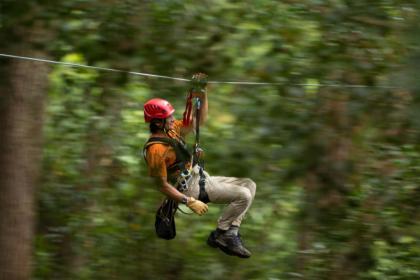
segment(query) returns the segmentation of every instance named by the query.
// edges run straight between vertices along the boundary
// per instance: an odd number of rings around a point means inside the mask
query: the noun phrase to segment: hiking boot
[[[216,238],[218,235],[216,230],[211,232],[207,240],[207,244],[212,247],[214,248],[218,248],[222,250],[225,253],[229,255],[234,255],[227,247],[220,244],[216,241]]]
[[[216,230],[215,230],[211,232],[207,240],[207,244],[212,247],[215,248],[217,248],[217,245],[215,240],[216,238]]]
[[[217,247],[225,253],[229,255],[234,255],[243,258],[248,258],[251,256],[251,252],[244,247],[240,238],[240,236],[233,235],[228,233],[221,234],[217,234],[214,230],[210,235],[207,241],[208,245],[215,248]]]

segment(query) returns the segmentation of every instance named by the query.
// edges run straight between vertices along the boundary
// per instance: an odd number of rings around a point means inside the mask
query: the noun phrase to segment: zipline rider
[[[170,199],[184,204],[197,214],[201,216],[208,211],[207,202],[227,205],[218,221],[216,230],[212,231],[207,241],[208,246],[219,248],[228,255],[233,255],[243,258],[251,257],[250,251],[245,248],[239,234],[239,228],[246,213],[253,201],[256,189],[256,184],[248,178],[243,178],[211,176],[198,164],[199,151],[195,151],[196,155],[193,164],[189,153],[185,146],[184,137],[193,130],[196,119],[202,125],[207,118],[208,106],[206,88],[206,75],[200,73],[193,76],[193,86],[189,93],[183,120],[175,120],[173,114],[175,110],[169,102],[163,99],[155,98],[150,100],[144,104],[144,112],[145,122],[150,124],[151,135],[145,146],[145,157],[148,167],[149,175],[155,179],[160,191]],[[192,108],[192,102],[195,98],[199,107]],[[195,131],[198,135],[198,127]]]

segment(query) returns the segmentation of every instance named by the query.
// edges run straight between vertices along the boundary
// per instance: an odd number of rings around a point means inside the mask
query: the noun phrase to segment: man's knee
[[[247,204],[251,203],[253,198],[253,196],[251,192],[248,188],[241,188],[237,195],[239,200],[245,202]]]
[[[252,179],[248,178],[244,178],[244,183],[247,188],[251,191],[252,196],[254,196],[256,191],[256,184]]]

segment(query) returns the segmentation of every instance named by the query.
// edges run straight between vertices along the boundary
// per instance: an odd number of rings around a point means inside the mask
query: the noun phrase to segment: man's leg
[[[217,230],[212,232],[208,240],[208,244],[214,247],[218,247],[228,254],[246,258],[251,256],[251,254],[243,245],[238,232],[241,223],[247,211],[251,205],[255,195],[256,185],[252,180],[246,178],[224,177],[216,176],[212,177],[208,176],[206,184],[206,190],[212,203],[228,204],[224,210],[218,221],[218,226]]]
[[[237,184],[248,189],[249,190],[251,194],[251,198],[250,202],[242,215],[241,215],[236,219],[232,222],[232,225],[240,227],[242,220],[246,214],[252,203],[254,199],[256,191],[256,186],[255,182],[248,178],[236,178],[235,184]]]
[[[242,220],[253,201],[255,195],[256,185],[252,180],[245,178],[226,177],[216,176],[207,177],[206,190],[212,203],[221,204],[228,204],[224,210],[218,221],[218,228],[225,230],[229,229],[231,225],[240,226]]]

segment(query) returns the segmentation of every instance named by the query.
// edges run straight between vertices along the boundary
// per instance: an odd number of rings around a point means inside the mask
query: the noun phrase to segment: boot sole
[[[214,240],[211,240],[209,236],[207,243],[210,247],[217,248],[218,248],[226,254],[232,256],[236,256],[242,258],[248,258],[251,256],[247,256],[235,253],[230,250],[224,245]]]

